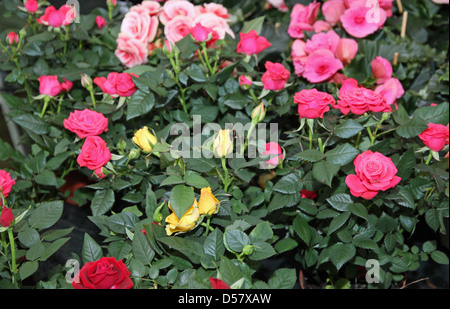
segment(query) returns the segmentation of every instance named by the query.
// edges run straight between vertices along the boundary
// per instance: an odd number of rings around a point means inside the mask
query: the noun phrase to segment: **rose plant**
[[[379,1],[380,18],[375,24],[365,19],[368,9],[362,1],[271,1],[256,4],[252,1],[143,1],[122,14],[115,0],[110,0],[90,13],[78,16],[66,7],[56,8],[39,1],[16,1],[7,10],[25,20],[19,29],[2,31],[0,67],[12,91],[1,94],[10,111],[7,117],[23,131],[21,141],[29,151],[22,153],[0,139],[0,158],[12,167],[0,171],[1,217],[1,285],[7,287],[107,289],[112,288],[291,288],[304,285],[303,277],[319,286],[337,288],[343,286],[382,288],[405,287],[408,274],[429,259],[445,265],[449,258],[434,237],[418,245],[411,241],[421,225],[435,236],[446,232],[444,221],[448,219],[448,77],[447,40],[432,41],[440,26],[448,26],[448,13],[441,5],[416,0],[404,4],[413,23],[406,37],[400,38],[402,16],[392,1]],[[51,229],[63,213],[69,194],[72,201],[90,210],[89,220],[96,226],[65,259],[79,264],[79,272],[70,277],[70,266],[59,265],[42,280],[33,280],[43,263],[65,246],[75,228]],[[61,189],[79,174],[86,179],[86,185],[72,192]],[[375,281],[366,280],[370,260],[380,265]],[[278,269],[266,270],[271,261],[280,258],[287,262]],[[424,28],[419,34],[414,20]]]

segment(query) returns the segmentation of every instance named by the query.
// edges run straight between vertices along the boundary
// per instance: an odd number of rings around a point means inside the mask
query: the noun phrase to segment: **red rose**
[[[449,144],[449,127],[441,124],[428,123],[428,128],[421,133],[419,137],[427,147],[436,152],[442,150],[445,146]]]
[[[11,178],[10,173],[7,172],[3,170],[0,170],[0,194],[1,194],[6,198],[10,192],[12,188],[12,187],[15,183],[15,180]],[[1,201],[1,197],[0,199]]]
[[[271,44],[264,36],[259,36],[255,30],[251,30],[247,33],[240,33],[240,41],[237,46],[237,53],[244,53],[248,55],[258,54],[263,50],[271,46]]]
[[[11,223],[14,219],[14,216],[12,212],[11,208],[9,208],[4,205],[3,204],[2,210],[0,216],[0,225],[4,227],[9,227]]]
[[[215,278],[209,277],[209,280],[213,289],[230,289],[230,286],[223,281],[219,279]]]
[[[80,269],[79,273],[75,275],[72,285],[75,289],[129,289],[133,287],[133,283],[130,277],[131,274],[127,267],[122,260],[117,261],[114,257],[103,257],[98,260],[93,262],[88,262]]]
[[[324,113],[329,111],[330,109],[329,105],[335,104],[335,100],[330,94],[313,89],[304,89],[294,95],[294,103],[298,104],[298,111],[300,118],[314,119],[317,118],[323,118]]]
[[[106,143],[101,137],[97,136],[87,136],[81,149],[81,153],[78,155],[77,160],[78,164],[83,167],[87,167],[89,169],[94,171],[98,175],[102,175],[102,167],[107,164],[112,157],[111,153],[107,147]]]
[[[301,197],[302,198],[314,199],[318,196],[316,192],[317,191],[312,191],[304,190],[304,189],[300,191]]]
[[[290,72],[280,63],[273,63],[267,60],[265,64],[266,70],[261,79],[262,83],[263,83],[264,89],[269,90],[277,91],[283,89],[287,80],[290,76]]]
[[[333,105],[334,108],[340,109],[343,114],[347,114],[350,112],[357,115],[361,115],[368,111],[377,112],[388,112],[392,110],[386,99],[382,94],[378,94],[371,90],[363,87],[350,87],[345,91],[339,91],[339,99],[336,105]]]
[[[356,156],[354,163],[356,175],[347,175],[345,182],[349,188],[352,195],[366,199],[371,199],[377,195],[380,190],[385,191],[395,186],[400,182],[401,178],[395,175],[398,171],[391,159],[378,152],[373,153],[372,151],[368,150]]]
[[[88,136],[95,136],[99,135],[104,132],[108,131],[108,119],[102,114],[98,112],[87,109],[82,110],[76,110],[72,113],[70,113],[69,117],[63,121],[63,124],[66,129],[76,134],[80,138],[84,138]]]

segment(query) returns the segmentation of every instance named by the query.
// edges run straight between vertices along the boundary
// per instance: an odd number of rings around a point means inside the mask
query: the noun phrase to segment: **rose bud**
[[[220,130],[217,135],[213,143],[213,151],[217,157],[221,157],[223,158],[232,153],[233,151],[233,141],[231,133],[232,132],[228,129],[224,130]]]
[[[251,114],[252,123],[256,124],[264,120],[266,112],[265,113],[265,108],[264,103],[260,103],[259,105],[254,108]]]
[[[206,187],[201,189],[200,198],[198,202],[199,213],[202,214],[212,215],[213,214],[217,211],[217,206],[219,205],[219,201],[217,199],[213,194],[210,187]]]
[[[196,225],[200,215],[197,203],[198,202],[194,199],[192,206],[186,211],[180,219],[178,219],[174,211],[168,216],[166,218],[165,222],[167,223],[166,228],[166,234],[169,236],[175,233],[182,233],[187,232],[194,228]],[[169,201],[168,207],[173,211]]]
[[[6,38],[6,40],[9,44],[14,45],[12,44],[17,44],[19,39],[17,34],[15,32],[11,31],[12,32],[9,32]]]
[[[133,138],[132,139],[133,143],[140,147],[143,152],[149,154],[147,153],[151,153],[154,146],[157,142],[157,138],[152,134],[150,132],[147,126],[144,126],[144,127],[140,129],[135,133]]]

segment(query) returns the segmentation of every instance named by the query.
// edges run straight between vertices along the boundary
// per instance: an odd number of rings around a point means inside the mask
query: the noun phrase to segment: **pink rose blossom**
[[[339,109],[343,114],[347,114],[350,112],[357,115],[361,115],[368,111],[377,112],[388,112],[392,110],[390,106],[387,102],[385,97],[369,89],[362,87],[349,87],[348,90],[339,92],[339,98],[336,105],[332,107]]]
[[[240,40],[237,46],[236,52],[240,53],[244,53],[248,55],[258,54],[263,50],[271,46],[271,44],[264,36],[259,36],[255,30],[251,30],[247,33],[240,33]]]
[[[64,5],[57,9],[53,6],[47,7],[44,13],[41,17],[37,19],[37,22],[43,25],[50,26],[56,28],[63,26],[68,25],[74,20],[75,16],[75,12],[70,6]]]
[[[230,18],[231,14],[229,14],[227,8],[220,4],[219,4],[212,2],[210,3],[205,3],[203,6],[204,9],[203,13],[212,13],[221,18],[226,19]]]
[[[387,104],[391,105],[395,103],[397,99],[401,98],[402,97],[404,93],[404,89],[400,81],[396,78],[390,78],[380,85],[375,88],[374,92],[382,95],[386,98]]]
[[[380,56],[377,56],[376,58],[372,60],[371,64],[371,68],[374,76],[376,79],[377,84],[381,84],[392,77],[393,71],[393,69],[391,63],[386,59]]]
[[[13,31],[12,31],[8,33],[6,37],[6,41],[10,44],[12,45],[13,44],[17,44],[19,39],[18,35]]]
[[[277,9],[282,12],[287,12],[289,9],[287,5],[286,5],[284,0],[267,0],[268,3],[273,7]]]
[[[329,94],[325,92],[318,91],[317,89],[304,89],[299,92],[295,93],[294,98],[294,103],[298,104],[298,113],[301,118],[313,119],[318,118],[323,118],[323,115],[330,110],[330,105],[333,105],[335,103],[335,99]]]
[[[38,78],[39,84],[39,91],[41,95],[45,95],[53,97],[58,95],[62,92],[64,91],[68,91],[72,88],[73,84],[72,82],[67,80],[63,78],[64,82],[60,83],[57,76],[55,75],[43,75]]]
[[[281,148],[278,143],[272,142],[270,142],[266,144],[265,148],[266,150],[262,153],[265,155],[271,155],[272,158],[266,161],[265,162],[270,165],[268,166],[274,167],[278,166],[278,165],[283,159],[283,152]],[[274,155],[279,155],[277,156],[272,156]]]
[[[106,20],[101,16],[96,16],[96,24],[98,28],[98,29],[102,29],[105,25],[106,27]]]
[[[227,19],[219,17],[215,13],[208,12],[199,15],[194,19],[193,24],[200,23],[203,27],[209,28],[216,32],[220,41],[225,38],[226,34],[230,35],[234,39],[235,35],[228,23]]]
[[[327,22],[322,20],[317,20],[313,25],[314,32],[316,33],[323,32],[331,30],[332,26]]]
[[[193,20],[189,17],[184,16],[180,15],[168,21],[164,28],[164,33],[166,37],[171,43],[175,43],[179,41],[185,37],[190,33],[190,29],[192,28],[194,24]]]
[[[386,12],[382,9],[377,9],[378,14],[375,14],[375,16],[370,16],[370,10],[374,10],[373,9],[364,5],[358,5],[354,5],[345,11],[343,15],[340,18],[342,25],[347,33],[357,38],[363,38],[375,32],[382,27],[386,20]]]
[[[93,79],[94,83],[98,85],[102,90],[105,93],[112,95],[118,95],[122,97],[128,97],[132,95],[137,89],[133,81],[132,76],[139,77],[133,73],[122,73],[112,72],[108,74],[107,78],[103,77],[97,77]]]
[[[69,117],[63,121],[63,124],[66,129],[76,134],[80,139],[84,138],[88,136],[96,136],[108,131],[108,119],[102,114],[98,112],[87,109],[82,110],[76,110],[70,113]]]
[[[261,79],[264,89],[269,90],[278,91],[284,88],[286,82],[290,75],[290,72],[280,63],[274,63],[270,61],[266,61],[265,65],[266,71],[263,75]]]
[[[303,77],[307,79],[310,83],[317,83],[325,81],[332,77],[339,70],[343,69],[343,65],[341,61],[334,56],[333,52],[328,49],[320,49],[309,55],[306,61],[304,68]]]
[[[314,1],[307,6],[305,6],[299,3],[295,4],[291,12],[290,17],[290,22],[288,28],[288,34],[293,38],[303,38],[304,36],[303,31],[314,31],[313,25],[316,20],[320,6],[319,2]]]
[[[14,220],[15,218],[12,212],[11,208],[7,207],[6,205],[2,205],[2,208],[0,216],[0,225],[4,227],[9,227]],[[2,201],[0,203],[1,204],[4,202]]]
[[[349,64],[354,57],[356,56],[358,49],[358,45],[356,41],[352,39],[348,38],[341,38],[336,46],[335,55],[339,60],[341,60],[344,65]]]
[[[124,65],[129,68],[139,65],[147,63],[148,59],[147,60],[148,52],[147,47],[147,43],[137,39],[125,33],[119,33],[117,40],[117,46],[115,54],[121,62]]]
[[[306,41],[305,50],[308,54],[310,54],[317,50],[322,49],[327,49],[334,53],[335,51],[340,38],[334,30],[331,30],[327,32],[316,33],[310,39]]]
[[[8,196],[11,190],[15,183],[15,180],[11,177],[10,173],[5,171],[6,170],[0,170],[0,192],[3,196],[5,198]],[[1,201],[1,197],[0,199]]]
[[[161,6],[158,2],[150,0],[146,0],[144,1],[143,1],[139,4],[135,5],[130,8],[130,11],[140,11],[138,12],[145,11],[148,15],[152,16],[156,16],[160,13],[161,7]]]
[[[110,151],[107,146],[106,142],[99,136],[88,136],[85,140],[81,149],[81,153],[77,156],[77,163],[82,167],[86,167],[94,172],[98,175],[102,175],[102,168],[111,160],[112,156]]]
[[[441,124],[428,123],[428,128],[421,133],[419,137],[425,145],[433,151],[438,152],[442,150],[445,146],[449,144],[449,127]]]
[[[161,24],[166,25],[170,21],[175,18],[181,16],[187,17],[191,19],[195,18],[197,14],[194,5],[188,1],[184,0],[168,0],[163,6],[161,10],[160,18]]]
[[[26,9],[29,13],[35,13],[38,9],[38,4],[37,0],[26,0],[24,5]]]
[[[343,0],[330,0],[325,2],[324,2],[322,6],[322,12],[325,18],[325,20],[333,26],[340,22],[340,16],[344,13],[346,9],[345,4]]]

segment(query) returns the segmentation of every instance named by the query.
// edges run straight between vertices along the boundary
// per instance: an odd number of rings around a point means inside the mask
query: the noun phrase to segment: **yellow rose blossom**
[[[140,129],[135,133],[133,138],[132,139],[133,143],[134,143],[141,148],[143,152],[147,153],[151,153],[154,146],[157,142],[157,138],[152,134],[150,132],[147,126],[144,126],[144,127]]]
[[[205,187],[207,188],[202,188],[201,191],[200,198],[198,204],[199,212],[200,214],[204,214],[211,215],[215,213],[217,209],[217,204],[218,206],[219,202],[214,195],[213,195],[210,187]]]
[[[193,204],[185,213],[179,220],[174,212],[167,216],[165,222],[167,223],[166,228],[166,234],[169,236],[174,233],[181,232],[186,232],[190,230],[195,227],[200,216],[197,202],[195,199]],[[169,202],[169,208],[173,211],[170,204]]]
[[[225,130],[220,130],[217,135],[213,143],[213,150],[215,154],[219,157],[224,157],[232,153],[233,151],[233,142],[231,132],[231,130],[227,129]]]

